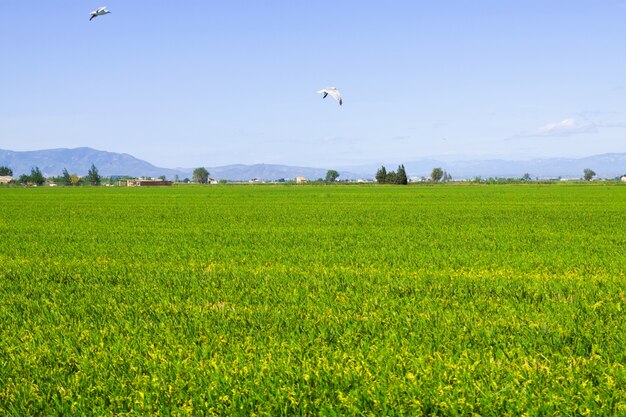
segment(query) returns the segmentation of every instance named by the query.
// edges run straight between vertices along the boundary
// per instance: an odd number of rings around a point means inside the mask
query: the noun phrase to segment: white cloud
[[[575,134],[596,132],[597,130],[596,126],[590,122],[580,122],[575,119],[571,118],[557,123],[551,123],[539,128],[536,133],[538,136],[567,136]]]
[[[547,124],[531,132],[524,133],[516,136],[517,137],[563,137],[585,133],[594,133],[598,131],[596,124],[586,120],[580,121],[573,118],[569,118],[561,121]]]

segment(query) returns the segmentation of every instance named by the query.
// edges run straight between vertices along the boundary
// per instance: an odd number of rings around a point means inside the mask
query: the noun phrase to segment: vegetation
[[[375,176],[376,181],[380,184],[384,184],[386,182],[387,176],[387,172],[385,166],[383,165],[377,172]]]
[[[584,169],[584,180],[589,181],[593,180],[591,179],[597,174],[591,169],[588,168]]]
[[[19,177],[19,182],[22,184],[30,184],[41,185],[45,182],[45,178],[39,168],[40,167],[35,167],[31,169],[31,174],[29,175],[24,174]]]
[[[404,185],[408,184],[408,180],[405,168],[403,164],[399,166],[396,174],[395,183],[398,184]]]
[[[0,242],[0,415],[470,415],[493,416],[542,415],[622,415],[626,414],[626,320],[626,256],[626,186],[594,183],[506,186],[464,185],[390,187],[289,185],[146,188],[113,187],[1,188]]]
[[[200,184],[204,184],[208,183],[208,179],[210,174],[205,167],[201,167],[199,168],[194,169],[193,174],[193,181]]]
[[[442,168],[438,167],[436,168],[434,168],[431,173],[431,180],[435,182],[438,182],[442,180],[444,176],[444,172]]]
[[[85,180],[88,184],[96,186],[101,184],[102,179],[97,169],[94,164],[92,164],[85,178]]]
[[[378,170],[375,176],[377,182],[381,184],[400,184],[404,185],[408,184],[408,180],[404,166],[405,165],[399,165],[397,172],[393,171],[387,172],[385,167],[383,166]]]
[[[80,184],[80,178],[78,175],[74,174],[69,174],[69,172],[64,168],[62,175],[58,180],[62,185],[69,186],[76,186]],[[97,169],[96,168],[97,181],[101,181],[101,179],[97,173]],[[92,180],[95,178],[91,178]]]
[[[332,183],[336,181],[339,176],[339,175],[338,171],[334,170],[328,170],[324,181],[327,182]]]
[[[13,175],[13,171],[9,167],[5,166],[0,166],[0,176],[11,176]]]
[[[69,173],[66,168],[64,168],[62,174],[61,180],[63,184],[63,185],[70,186],[75,185],[73,184],[72,183],[72,179],[70,174]]]

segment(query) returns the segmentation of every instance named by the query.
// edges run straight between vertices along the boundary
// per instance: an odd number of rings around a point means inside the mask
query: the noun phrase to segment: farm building
[[[306,183],[307,179],[306,178],[301,176],[297,176],[295,179],[297,184],[301,184]]]
[[[621,177],[621,181],[624,182],[626,182],[626,175],[625,175]]]
[[[13,180],[13,177],[11,176],[0,176],[0,184],[6,184]]]
[[[123,186],[131,187],[142,186],[172,186],[172,181],[165,180],[159,179],[152,179],[148,180],[144,179],[128,179],[124,181],[119,181],[118,185]]]

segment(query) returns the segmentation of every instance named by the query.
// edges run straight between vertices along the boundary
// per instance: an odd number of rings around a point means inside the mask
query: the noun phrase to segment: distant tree
[[[325,182],[329,182],[331,183],[336,181],[340,174],[335,170],[328,170],[326,174],[325,181]]]
[[[584,169],[584,179],[587,181],[591,181],[591,179],[597,174],[591,169],[588,168]]]
[[[0,166],[0,176],[12,176],[13,174],[12,170],[9,167],[5,166]]]
[[[531,177],[529,173],[525,173],[523,177],[522,178],[523,181],[530,181],[531,179]]]
[[[32,182],[37,185],[41,185],[45,182],[45,178],[38,167],[36,167],[31,169],[30,180]]]
[[[70,177],[70,183],[72,186],[76,186],[79,185],[80,181],[80,177],[79,176],[75,174],[71,174]]]
[[[387,172],[385,166],[383,165],[377,172],[375,177],[377,182],[381,184],[387,183],[386,182],[387,176]]]
[[[398,170],[396,174],[395,183],[398,184],[404,185],[408,184],[408,180],[405,169],[405,168],[403,164],[398,167]]]
[[[68,169],[64,168],[62,174],[62,181],[64,185],[69,186],[73,185],[72,182],[71,176],[67,170]]]
[[[387,174],[385,183],[392,184],[396,184],[397,178],[397,173],[394,171],[388,171]]]
[[[159,179],[164,181],[166,180],[166,176],[164,175],[162,175],[158,177]]]
[[[203,167],[198,168],[194,169],[193,174],[193,181],[194,181],[201,184],[205,184],[208,182],[208,178],[210,173]]]
[[[434,168],[431,173],[431,180],[435,182],[440,182],[444,175],[444,172],[441,167],[440,169],[438,166],[438,168]]]
[[[177,183],[180,181],[179,176],[177,173],[174,178],[174,182]]]
[[[85,178],[88,184],[96,186],[101,184],[101,177],[99,174],[98,170],[93,163],[90,168],[87,175]]]
[[[186,177],[187,178],[184,178],[183,182],[187,184],[190,182],[190,179]]]

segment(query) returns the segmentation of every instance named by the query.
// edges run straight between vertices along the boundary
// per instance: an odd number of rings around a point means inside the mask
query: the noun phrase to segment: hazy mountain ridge
[[[62,148],[32,151],[20,151],[0,150],[0,164],[11,168],[15,176],[30,173],[32,168],[38,167],[45,177],[62,175],[63,169],[67,169],[69,173],[83,176],[87,174],[92,164],[96,166],[100,175],[109,177],[114,175],[125,176],[138,176],[157,177],[163,175],[170,177],[187,174],[177,170],[157,167],[145,161],[136,158],[128,154],[110,152],[97,150],[85,147],[70,149]]]
[[[32,168],[39,167],[45,177],[60,176],[65,169],[80,176],[86,175],[92,164],[96,166],[100,175],[105,177],[114,176],[157,177],[164,175],[169,179],[174,179],[177,175],[179,179],[192,178],[194,168],[161,168],[127,154],[96,150],[91,148],[83,147],[69,149],[65,148],[31,151],[22,151],[0,150],[0,166],[9,166],[16,177],[30,173]],[[301,167],[270,164],[258,164],[252,165],[234,164],[225,166],[211,167],[206,167],[212,178],[239,181],[247,181],[253,179],[265,180],[292,179],[298,176],[302,176],[310,180],[324,178],[328,169],[324,168]],[[340,177],[345,179],[358,178],[357,174],[338,170]]]
[[[612,178],[626,174],[626,153],[611,153],[579,158],[549,158],[520,161],[502,160],[462,160],[449,162],[425,158],[404,163],[408,176],[429,177],[433,168],[441,167],[455,178],[493,177],[520,178],[527,172],[532,178],[562,177],[569,178],[581,178],[585,168],[593,169],[600,178]],[[168,179],[192,178],[193,168],[162,168],[127,154],[102,151],[86,147],[69,149],[65,148],[33,151],[20,151],[0,150],[0,164],[12,168],[15,177],[29,173],[33,167],[38,167],[45,176],[60,176],[64,168],[81,176],[85,176],[93,163],[103,177],[118,175],[154,177],[165,175]],[[240,164],[212,167],[206,167],[212,177],[218,179],[245,181],[253,179],[265,180],[292,179],[299,175],[311,180],[324,178],[328,169],[337,169],[341,179],[374,178],[377,169],[384,164],[388,171],[397,169],[398,163],[392,163],[363,165],[355,167],[332,167],[326,168],[302,167],[273,164],[258,164],[250,165]]]
[[[494,159],[445,161],[434,159],[423,159],[404,162],[405,168],[409,176],[430,177],[433,168],[440,167],[457,179],[462,178],[521,178],[527,173],[533,178],[582,178],[584,169],[588,168],[593,170],[599,178],[612,178],[626,174],[626,153],[609,153],[579,158],[541,158],[526,160],[514,160]],[[380,166],[368,165],[369,166],[352,167],[351,170],[355,172],[369,171],[370,178]],[[387,170],[397,170],[398,163],[384,164]]]

